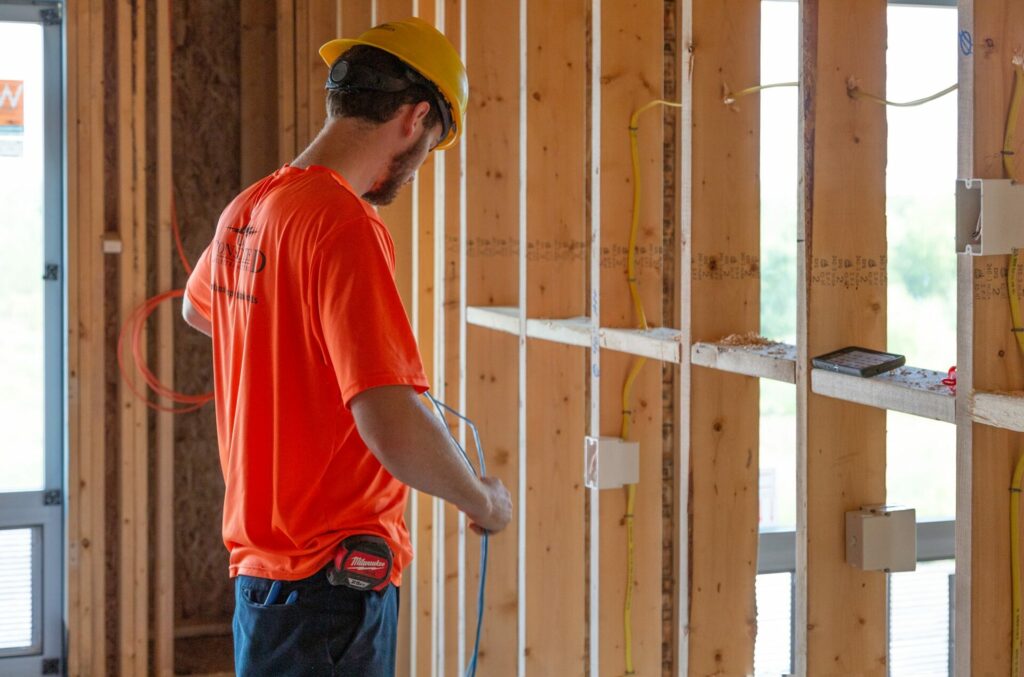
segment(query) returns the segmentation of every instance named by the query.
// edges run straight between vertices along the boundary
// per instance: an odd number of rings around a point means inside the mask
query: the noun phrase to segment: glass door
[[[63,256],[61,6],[57,3],[28,3],[0,0],[0,360],[0,632],[0,675],[60,674],[63,670],[62,629],[63,561],[62,536],[62,464],[64,440],[63,389]]]

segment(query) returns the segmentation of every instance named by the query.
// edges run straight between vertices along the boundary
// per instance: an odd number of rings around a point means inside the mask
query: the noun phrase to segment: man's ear
[[[402,135],[408,138],[413,138],[417,136],[417,129],[423,125],[424,121],[430,110],[430,104],[424,100],[415,104],[406,104],[407,108],[402,117]]]

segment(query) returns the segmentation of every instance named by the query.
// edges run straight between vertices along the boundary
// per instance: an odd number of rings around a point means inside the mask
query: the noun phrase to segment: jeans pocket
[[[278,609],[288,607],[294,608],[299,596],[296,592],[291,603],[287,603],[292,590],[292,585],[270,579],[243,576],[239,576],[237,591],[237,598],[247,607],[259,609]],[[278,591],[274,598],[267,604],[272,588],[277,585]]]
[[[272,582],[271,580],[245,576],[239,576],[238,584],[238,596],[240,600],[252,606],[262,606],[269,592]]]

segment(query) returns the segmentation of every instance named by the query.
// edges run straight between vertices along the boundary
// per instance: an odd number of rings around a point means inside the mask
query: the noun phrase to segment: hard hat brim
[[[338,38],[328,42],[319,49],[319,54],[330,69],[339,57],[353,47],[360,45],[371,47],[388,53],[405,63],[411,68],[415,68],[404,60],[401,55],[371,42],[353,38]],[[453,125],[446,138],[436,145],[433,150],[444,150],[454,145],[461,130],[457,127],[461,124],[461,120]],[[450,109],[455,110],[449,94],[435,83],[433,84],[445,99]],[[427,80],[434,82],[427,74],[421,73]]]

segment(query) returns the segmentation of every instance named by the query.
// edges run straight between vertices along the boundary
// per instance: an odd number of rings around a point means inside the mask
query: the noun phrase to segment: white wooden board
[[[795,383],[796,346],[790,344],[778,343],[763,345],[728,345],[717,343],[695,343],[691,349],[691,363],[697,365],[724,371],[762,378],[766,378],[791,384]]]
[[[955,397],[951,389],[940,382],[946,377],[947,373],[912,367],[903,367],[869,378],[841,374],[821,369],[813,369],[811,373],[812,391],[817,394],[883,409],[902,412],[950,423],[954,422]]]

